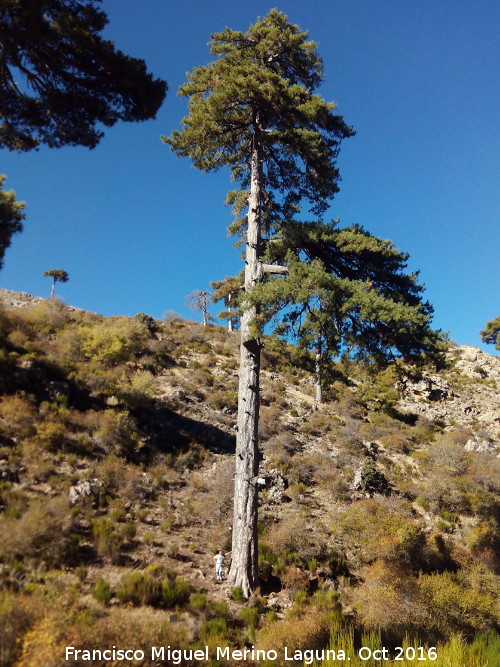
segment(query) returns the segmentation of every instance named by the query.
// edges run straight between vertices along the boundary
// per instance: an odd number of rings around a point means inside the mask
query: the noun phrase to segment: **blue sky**
[[[227,171],[203,175],[161,143],[159,134],[169,134],[186,114],[186,101],[175,94],[187,71],[210,61],[207,44],[210,33],[228,27],[245,30],[274,5],[311,34],[325,63],[326,79],[319,93],[338,104],[338,110],[358,134],[343,144],[338,164],[342,175],[341,190],[333,202],[329,216],[348,224],[356,222],[410,253],[410,269],[419,269],[427,298],[435,307],[434,325],[448,331],[456,342],[481,346],[478,331],[488,320],[499,315],[500,239],[498,184],[499,131],[498,40],[500,5],[494,0],[288,0],[275,4],[258,1],[238,4],[227,0],[103,0],[110,22],[105,34],[128,54],[145,59],[151,72],[168,81],[169,94],[155,121],[139,124],[121,124],[109,129],[97,149],[68,148],[19,154],[3,151],[0,172],[8,175],[6,186],[27,202],[25,232],[14,237],[0,276],[0,287],[44,296],[50,294],[50,281],[41,274],[50,268],[65,268],[71,281],[56,288],[66,302],[107,315],[146,312],[158,318],[168,309],[193,318],[184,301],[193,289],[208,289],[209,282],[240,270],[239,253],[225,233],[232,216],[222,203],[231,185]],[[493,346],[481,347],[493,354]]]

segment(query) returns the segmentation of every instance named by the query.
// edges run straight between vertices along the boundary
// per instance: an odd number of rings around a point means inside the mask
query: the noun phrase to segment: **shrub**
[[[498,592],[493,575],[479,568],[458,571],[457,573],[445,572],[441,574],[420,575],[418,581],[418,590],[426,604],[432,624],[441,632],[447,634],[454,631],[468,632],[475,631],[487,631],[494,628],[500,620],[500,613],[498,609]]]
[[[277,406],[271,406],[269,407],[262,407],[260,411],[259,422],[259,438],[266,440],[272,436],[277,434],[281,429],[280,419],[279,419],[281,412]]]
[[[307,535],[304,530],[304,523],[302,518],[297,516],[277,524],[272,523],[266,536],[266,544],[276,555],[286,551],[300,553],[308,546],[308,542]]]
[[[62,448],[66,438],[66,429],[63,423],[50,420],[46,420],[36,424],[36,434],[34,437],[34,442],[42,448],[49,451],[57,451]]]
[[[135,524],[130,521],[126,521],[120,528],[119,533],[122,538],[129,542],[134,538],[137,532],[137,528]]]
[[[112,317],[89,326],[85,326],[80,329],[83,336],[82,349],[84,355],[89,359],[100,362],[106,365],[114,365],[118,363],[135,359],[140,353],[147,350],[147,343],[150,337],[148,329],[142,324],[136,320],[123,317]]]
[[[0,533],[2,537],[0,544],[0,559],[7,561],[17,558],[39,558],[47,563],[54,564],[63,562],[74,549],[74,539],[70,533],[73,521],[67,502],[61,497],[49,499],[32,500],[24,513],[18,518],[8,518],[0,515]]]
[[[223,642],[227,639],[227,622],[225,618],[214,618],[208,620],[200,627],[199,631],[200,639],[206,641],[212,639],[216,645]]]
[[[0,507],[4,504],[3,513],[4,518],[13,519],[19,519],[29,506],[29,497],[23,490],[12,486],[9,482],[0,483]]]
[[[36,621],[43,615],[44,611],[43,605],[35,596],[17,595],[5,591],[0,593],[0,665],[8,666],[14,664],[21,651],[23,636]]]
[[[307,487],[302,483],[294,483],[289,487],[287,492],[291,499],[296,502],[303,501],[307,490]]]
[[[101,577],[96,580],[94,585],[91,590],[91,593],[95,599],[107,605],[110,600],[112,595],[109,583]]]
[[[108,517],[96,517],[91,523],[93,535],[98,555],[105,558],[110,558],[112,562],[118,562],[120,555],[120,551],[124,540],[116,530],[114,525]]]
[[[0,403],[0,428],[3,433],[10,437],[23,438],[33,435],[35,431],[36,411],[31,402],[20,396],[17,395],[13,396],[4,396]]]
[[[248,629],[251,641],[254,641],[255,637],[255,632],[259,622],[260,615],[258,607],[246,607],[240,610],[240,618],[244,623]]]
[[[361,562],[368,563],[378,558],[414,566],[421,561],[425,542],[425,537],[419,524],[413,520],[411,512],[406,503],[389,499],[372,499],[357,501],[344,510],[338,512],[337,519],[332,528],[333,533],[344,547],[354,551]]]
[[[279,655],[283,655],[286,646],[290,655],[296,650],[320,649],[326,644],[329,634],[329,624],[326,613],[316,610],[299,616],[289,616],[283,620],[267,624],[258,631],[255,644],[257,649],[266,650],[276,650]],[[276,662],[262,662],[263,667],[274,665]]]
[[[163,598],[161,581],[147,572],[135,571],[123,576],[116,591],[116,597],[123,603],[131,602],[134,606],[146,605],[157,606],[161,605]]]
[[[237,391],[227,389],[223,390],[218,390],[210,393],[207,399],[208,404],[212,407],[218,410],[221,410],[225,408],[231,413],[237,411]]]
[[[387,481],[382,473],[377,468],[373,459],[369,457],[365,457],[360,474],[360,485],[361,489],[368,491],[385,492],[388,487]]]
[[[189,600],[189,606],[193,609],[199,611],[203,611],[207,608],[208,602],[206,595],[200,592],[195,592],[190,595]]]
[[[244,597],[242,588],[238,586],[231,589],[231,597],[234,601],[239,602],[243,601]]]
[[[310,579],[308,574],[296,566],[291,565],[285,568],[285,569],[279,576],[283,586],[290,591],[296,592],[309,586]]]
[[[375,562],[361,571],[363,581],[362,585],[348,591],[348,600],[354,607],[363,626],[368,629],[390,630],[402,633],[424,626],[427,618],[427,610],[418,593],[415,577],[410,576],[397,566],[379,561]]]
[[[88,411],[82,420],[82,424],[87,426],[92,432],[92,441],[95,447],[104,454],[129,456],[136,455],[145,444],[138,430],[136,420],[126,411],[117,411],[109,409],[104,411]]]
[[[74,318],[73,314],[68,310],[66,306],[56,299],[49,301],[45,301],[28,308],[17,314],[17,320],[19,327],[29,334],[38,336],[42,335],[46,336],[64,328]]]
[[[310,415],[308,420],[301,426],[301,431],[309,436],[321,436],[325,434],[335,425],[335,421],[331,417],[320,412],[315,412]]]
[[[117,387],[116,394],[129,408],[134,409],[148,406],[151,403],[156,391],[157,383],[156,379],[150,371],[146,370],[137,370],[131,375],[122,380]]]
[[[147,545],[152,545],[154,542],[155,536],[154,532],[150,531],[149,531],[144,534],[142,538],[142,542]]]
[[[148,315],[144,313],[140,312],[135,315],[134,318],[136,320],[149,331],[152,335],[157,333],[161,330],[155,319]]]
[[[103,650],[113,646],[120,647],[124,642],[135,649],[141,649],[148,653],[151,646],[169,646],[173,648],[186,647],[190,638],[187,629],[177,624],[171,624],[165,621],[165,614],[150,607],[135,608],[129,607],[112,607],[103,614],[101,610],[94,611],[84,607],[76,600],[71,607],[70,603],[62,608],[52,610],[26,634],[21,646],[22,652],[19,663],[26,667],[41,665],[53,667],[61,664],[61,658],[65,652],[65,647],[71,645],[78,649],[98,649]],[[105,664],[101,661],[95,661],[91,664]]]
[[[498,525],[494,519],[480,522],[472,528],[467,536],[467,543],[470,549],[475,552],[479,552],[485,549],[492,549],[498,553],[500,550],[500,533]]]
[[[162,581],[162,601],[168,609],[177,606],[182,606],[187,603],[193,590],[190,584],[181,578],[175,578],[173,581],[170,577]]]

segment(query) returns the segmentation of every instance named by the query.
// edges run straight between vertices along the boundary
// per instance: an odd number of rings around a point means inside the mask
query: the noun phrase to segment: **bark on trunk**
[[[51,300],[53,300],[55,291],[55,280],[54,278],[53,283],[51,289],[50,301]]]
[[[228,309],[229,313],[228,324],[228,331],[231,332],[233,331],[232,312],[231,302],[232,300],[232,296],[230,293],[228,296]]]
[[[238,410],[235,476],[233,531],[232,536],[232,561],[228,580],[231,585],[240,587],[247,598],[258,584],[257,523],[258,429],[260,383],[260,344],[251,329],[258,311],[257,307],[253,306],[244,312],[241,318],[240,370],[239,375]],[[245,264],[245,292],[250,291],[262,277],[260,258],[261,235],[260,228],[261,172],[261,162],[258,136],[254,134],[251,163],[250,193],[248,199],[248,219]]]
[[[318,404],[322,402],[321,369],[322,371],[322,352],[321,339],[318,342],[318,347],[315,360],[315,400]]]

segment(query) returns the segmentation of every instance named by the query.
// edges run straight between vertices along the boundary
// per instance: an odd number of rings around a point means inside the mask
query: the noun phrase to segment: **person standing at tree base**
[[[228,554],[229,556],[231,552],[226,553],[222,550],[218,550],[220,551],[214,556],[217,581],[223,581],[223,568],[225,559]]]

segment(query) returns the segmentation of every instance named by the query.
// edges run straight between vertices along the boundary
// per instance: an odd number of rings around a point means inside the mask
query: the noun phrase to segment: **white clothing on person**
[[[221,581],[223,576],[223,567],[225,558],[225,554],[221,553],[218,554],[214,556],[216,569],[216,576],[218,581]]]

